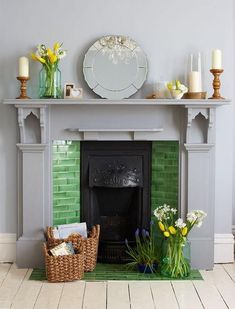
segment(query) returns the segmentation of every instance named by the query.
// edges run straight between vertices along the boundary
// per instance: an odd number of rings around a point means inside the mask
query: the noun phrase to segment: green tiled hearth
[[[54,141],[53,144],[53,212],[53,225],[65,224],[67,223],[80,222],[80,142],[76,141]]]
[[[80,141],[54,141],[53,146],[53,225],[71,223],[80,221]],[[152,210],[164,203],[166,203],[178,208],[178,182],[179,160],[179,145],[177,141],[156,141],[152,143],[152,173],[151,196],[151,208]]]
[[[118,280],[130,280],[128,281],[135,280],[203,280],[202,276],[198,270],[191,270],[190,275],[187,277],[180,279],[174,279],[162,276],[158,272],[153,274],[146,274],[140,273],[136,270],[128,269],[127,265],[121,264],[104,264],[98,263],[94,271],[85,273],[83,280],[90,281],[95,281]],[[44,269],[34,269],[29,279],[30,280],[37,280],[39,281],[46,280],[46,274]]]
[[[174,207],[178,208],[178,186],[179,164],[179,145],[178,141],[156,141],[152,143],[152,174],[151,197],[151,206],[152,210],[161,205],[166,203]]]

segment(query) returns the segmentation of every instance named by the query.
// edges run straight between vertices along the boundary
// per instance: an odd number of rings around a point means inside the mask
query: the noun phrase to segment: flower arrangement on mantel
[[[165,204],[160,206],[154,210],[154,215],[156,218],[158,226],[160,230],[164,237],[163,248],[163,257],[160,264],[160,268],[161,274],[168,277],[177,278],[182,278],[188,276],[190,272],[190,258],[188,259],[185,257],[183,248],[184,249],[187,242],[187,236],[194,226],[201,227],[203,220],[207,214],[201,210],[194,210],[190,212],[186,215],[186,221],[184,222],[182,218],[177,218],[177,209],[171,207],[171,206]]]
[[[31,56],[32,59],[41,63],[43,67],[40,73],[40,87],[39,94],[40,98],[53,98],[57,99],[62,97],[61,80],[61,75],[60,71],[58,67],[60,60],[66,56],[67,51],[62,49],[62,44],[56,42],[53,47],[53,49],[47,47],[43,44],[38,45],[37,48],[36,53],[32,53]]]

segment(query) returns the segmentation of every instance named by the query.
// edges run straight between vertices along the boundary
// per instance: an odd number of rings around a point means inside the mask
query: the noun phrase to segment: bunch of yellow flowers
[[[62,44],[56,42],[53,47],[53,49],[49,48],[48,48],[43,44],[38,45],[36,53],[32,53],[31,56],[32,59],[36,61],[38,61],[44,65],[49,66],[53,65],[57,65],[60,60],[61,59],[66,56],[67,52],[66,50],[62,50]]]
[[[187,237],[188,234],[193,227],[195,225],[199,227],[201,226],[203,220],[206,216],[206,213],[201,210],[194,210],[188,213],[186,217],[186,222],[184,222],[182,218],[180,218],[176,219],[177,209],[171,207],[170,205],[165,204],[161,206],[160,206],[154,210],[154,216],[157,218],[159,230],[162,231],[164,236],[168,238],[168,237],[172,236],[173,237]]]

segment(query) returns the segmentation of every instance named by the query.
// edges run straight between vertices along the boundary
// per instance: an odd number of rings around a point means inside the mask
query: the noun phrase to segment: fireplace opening
[[[123,263],[127,261],[128,257],[126,253],[125,239],[134,243],[135,230],[138,228],[148,228],[151,214],[150,196],[151,160],[151,142],[83,142],[81,145],[81,216],[82,220],[86,221],[89,227],[95,224],[101,224],[101,232],[98,256],[98,260],[102,262],[117,263]]]

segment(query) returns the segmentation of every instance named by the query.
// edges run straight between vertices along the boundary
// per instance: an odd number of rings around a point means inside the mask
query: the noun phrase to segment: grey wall
[[[147,93],[152,83],[160,78],[169,80],[175,78],[184,78],[187,53],[194,51],[203,51],[205,58],[205,71],[206,87],[211,94],[210,56],[212,48],[219,48],[223,50],[224,67],[225,72],[222,78],[223,86],[222,94],[231,99],[233,95],[233,0],[207,0],[134,0],[102,0],[90,1],[72,0],[68,1],[60,0],[53,1],[43,0],[34,1],[30,0],[0,0],[0,99],[16,97],[18,93],[18,84],[15,78],[17,74],[17,62],[19,56],[26,55],[39,43],[51,45],[56,41],[64,42],[64,47],[68,48],[68,55],[61,63],[61,67],[63,82],[75,82],[84,88],[86,97],[93,96],[84,83],[81,67],[85,51],[98,37],[109,34],[122,34],[130,36],[140,44],[147,54],[149,61],[149,73],[147,85],[136,95],[140,97]],[[17,174],[15,145],[18,140],[15,111],[13,107],[0,105],[0,232],[16,232],[16,203],[17,199],[16,184]],[[221,108],[217,112],[218,125],[217,129],[216,170],[216,233],[231,233],[232,209],[233,120],[234,114],[233,105]],[[32,97],[36,96],[40,65],[36,63],[30,63],[31,79],[28,92]]]

